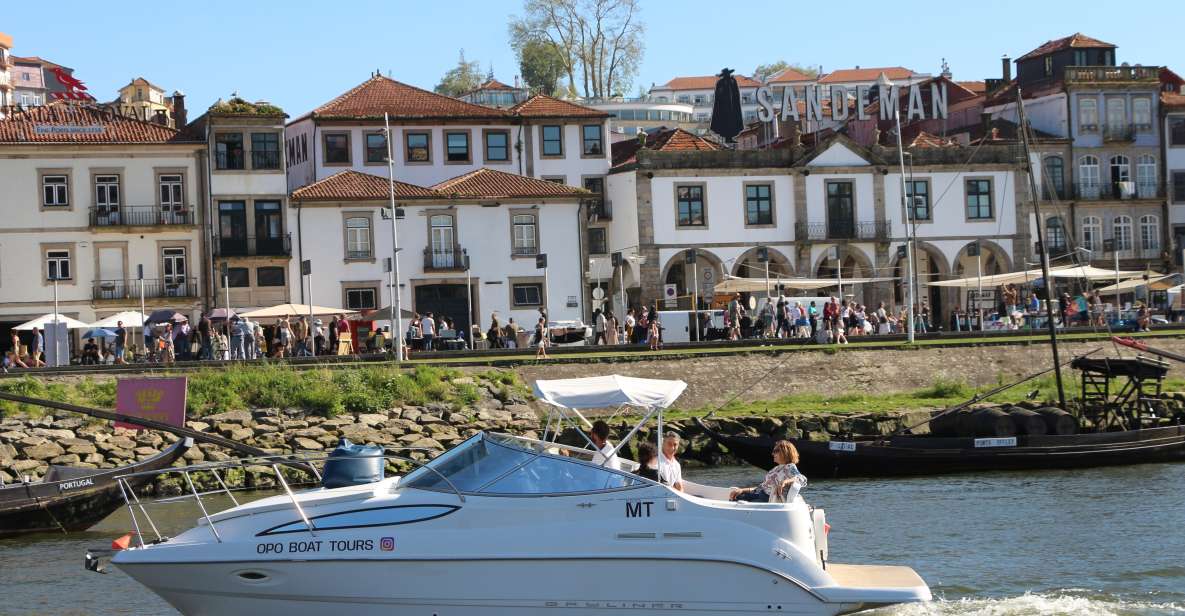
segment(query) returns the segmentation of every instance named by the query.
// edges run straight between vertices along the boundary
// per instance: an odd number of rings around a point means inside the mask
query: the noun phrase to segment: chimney
[[[1006,54],[1001,57],[1002,69],[1002,78],[1005,83],[1010,82],[1012,78],[1011,73],[1011,58]]]
[[[174,92],[172,97],[173,105],[173,111],[174,127],[178,129],[184,128],[187,124],[187,111],[185,105],[185,95],[179,90]]]

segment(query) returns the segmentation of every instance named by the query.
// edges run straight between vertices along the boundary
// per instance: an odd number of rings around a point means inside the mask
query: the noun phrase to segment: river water
[[[906,564],[915,568],[929,584],[938,600],[930,604],[879,610],[875,616],[1146,615],[1185,614],[1185,463],[1077,471],[1009,472],[910,479],[813,481],[802,494],[810,503],[828,511],[831,558],[837,562]],[[152,615],[177,614],[169,606],[115,569],[109,576],[83,571],[82,558],[87,546],[104,546],[131,527],[125,514],[119,511],[90,532],[67,536],[46,535],[0,541],[0,615]],[[761,472],[747,466],[687,470],[688,479],[715,485],[743,485],[757,481]],[[174,505],[172,514],[154,516],[169,535],[189,527],[200,513],[194,507]]]

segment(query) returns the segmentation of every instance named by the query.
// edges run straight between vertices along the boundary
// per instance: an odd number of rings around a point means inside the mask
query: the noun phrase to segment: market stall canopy
[[[837,287],[841,282],[845,286],[883,282],[890,282],[898,280],[892,277],[874,278],[844,278],[840,280],[833,278],[820,279],[792,277],[788,278],[771,278],[767,281],[763,278],[729,278],[713,286],[713,293],[718,294],[747,293],[775,293],[779,287],[788,289],[811,290]]]
[[[35,328],[44,330],[47,324],[52,324],[55,320],[53,313],[49,313],[20,324],[12,329],[23,331],[31,330]],[[88,324],[66,316],[58,314],[56,320],[61,323],[65,323],[68,329],[82,329],[90,327]]]
[[[356,320],[368,322],[377,321],[390,320],[392,307],[388,306],[375,310],[371,311],[357,318]],[[404,309],[400,309],[400,316],[405,319],[409,319],[414,316],[414,312]]]
[[[287,303],[240,313],[239,316],[254,319],[263,319],[313,315],[317,316],[336,315],[343,314],[348,315],[357,313],[357,311],[345,309],[301,304]]]
[[[1051,269],[1050,277],[1057,278],[1086,279],[1090,280],[1111,281],[1117,279],[1140,278],[1147,272],[1141,271],[1126,271],[1101,268],[1085,265],[1078,266],[1064,266]]]
[[[181,313],[171,309],[162,309],[153,311],[146,320],[149,325],[160,324],[171,322],[184,322],[188,321],[188,317]]]
[[[926,283],[930,287],[976,288],[981,285],[985,287],[993,287],[1011,284],[1028,284],[1042,278],[1042,270],[1038,268],[1024,271],[984,276],[978,276]],[[1050,268],[1050,276],[1054,278],[1084,279],[1093,280],[1113,280],[1117,277],[1121,278],[1141,277],[1144,272],[1132,271],[1119,271],[1088,266],[1069,265]]]
[[[1155,275],[1146,280],[1142,276],[1122,281],[1116,284],[1112,284],[1095,290],[1095,293],[1103,295],[1112,295],[1118,293],[1124,293],[1131,292],[1140,287],[1144,286],[1148,286],[1149,290],[1168,290],[1175,285],[1173,275]]]
[[[221,322],[239,315],[233,309],[223,308],[213,308],[206,316],[211,322]]]
[[[668,408],[688,386],[684,381],[635,378],[616,375],[605,376],[554,380],[536,380],[534,386],[535,396],[542,401],[565,409],[594,409],[619,407],[625,405],[646,408]]]
[[[126,327],[142,327],[147,316],[137,311],[124,311],[94,322],[90,324],[90,327],[97,328],[116,328],[121,321]]]

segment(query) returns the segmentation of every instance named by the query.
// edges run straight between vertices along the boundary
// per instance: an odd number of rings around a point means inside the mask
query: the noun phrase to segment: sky
[[[117,89],[139,75],[168,91],[184,91],[191,118],[217,100],[235,92],[249,100],[267,100],[297,117],[367,79],[376,69],[406,83],[429,89],[457,62],[460,50],[508,84],[518,72],[516,58],[508,43],[507,22],[522,11],[522,0],[435,0],[428,2],[337,0],[333,2],[257,0],[145,3],[56,0],[50,5],[9,0],[0,16],[0,31],[14,36],[14,55],[36,55],[70,67],[100,101],[115,99]],[[749,75],[757,65],[780,60],[830,69],[901,65],[922,73],[938,74],[944,57],[958,81],[1000,77],[1002,54],[1016,58],[1046,41],[1078,32],[1118,45],[1117,62],[1168,66],[1185,75],[1185,48],[1178,39],[1185,16],[1185,2],[1146,2],[1134,16],[1119,18],[1112,2],[1034,0],[961,2],[921,2],[910,0],[835,3],[750,0],[641,0],[647,47],[630,95],[641,85],[661,84],[676,76],[716,74],[724,66]]]

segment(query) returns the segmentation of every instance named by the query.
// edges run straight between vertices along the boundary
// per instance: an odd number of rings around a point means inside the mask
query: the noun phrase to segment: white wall
[[[533,150],[533,176],[539,178],[564,176],[568,185],[582,187],[582,177],[590,175],[605,175],[608,171],[611,160],[611,139],[608,120],[601,122],[591,122],[591,124],[601,124],[603,139],[603,156],[583,158],[581,135],[582,127],[585,123],[564,125],[563,158],[542,158],[542,125],[534,125],[523,127],[532,132]]]
[[[793,239],[794,219],[794,200],[791,176],[786,175],[714,176],[706,173],[692,177],[655,176],[651,181],[651,188],[655,242],[659,244],[689,244],[719,242],[745,242],[753,246]],[[677,228],[675,192],[676,184],[701,183],[705,185],[706,226],[701,229]],[[745,228],[745,183],[769,183],[773,185],[774,211],[774,226],[767,228]]]

